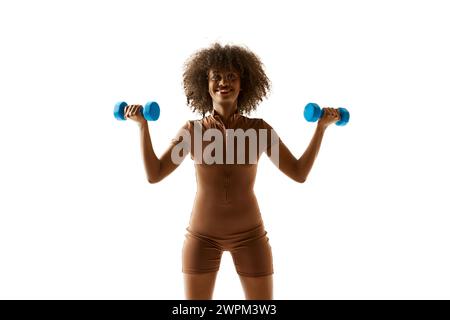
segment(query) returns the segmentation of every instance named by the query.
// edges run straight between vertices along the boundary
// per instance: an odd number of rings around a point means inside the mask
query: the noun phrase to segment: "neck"
[[[232,114],[236,112],[237,108],[237,103],[232,106],[225,106],[218,104],[214,104],[213,107],[216,113],[218,113],[226,122]]]

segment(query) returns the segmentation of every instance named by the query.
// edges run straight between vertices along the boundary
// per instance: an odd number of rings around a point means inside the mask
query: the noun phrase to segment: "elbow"
[[[307,177],[307,172],[306,174],[305,170],[301,170],[298,168],[301,168],[297,163],[294,169],[294,180],[299,183],[303,183],[305,182]]]
[[[147,180],[150,184],[154,184],[160,182],[163,178],[161,175],[161,165],[159,162],[158,169],[156,170],[149,169],[145,171],[147,171]]]
[[[306,181],[306,177],[302,176],[298,177],[294,180],[299,183],[304,183]]]
[[[160,177],[148,177],[147,180],[150,184],[154,184],[159,182],[162,180],[158,178]]]

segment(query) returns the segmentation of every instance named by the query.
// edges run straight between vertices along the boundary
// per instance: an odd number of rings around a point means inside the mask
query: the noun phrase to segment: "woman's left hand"
[[[323,128],[324,129],[325,129],[331,124],[335,123],[340,120],[340,114],[338,109],[332,108],[323,108],[323,114],[321,118],[320,118],[318,122],[318,126]]]

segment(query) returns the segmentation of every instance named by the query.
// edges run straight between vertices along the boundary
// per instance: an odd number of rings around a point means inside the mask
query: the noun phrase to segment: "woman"
[[[254,53],[243,47],[215,43],[211,47],[197,51],[185,63],[183,77],[184,88],[188,106],[203,116],[201,120],[187,121],[160,159],[155,155],[146,121],[138,112],[141,105],[130,105],[125,112],[125,117],[137,121],[140,127],[142,154],[149,183],[159,182],[177,168],[188,152],[180,152],[187,149],[196,163],[197,191],[183,248],[183,259],[182,263],[185,282],[186,299],[211,299],[223,251],[230,251],[247,299],[273,299],[273,270],[271,249],[253,189],[257,168],[257,162],[262,152],[266,152],[274,164],[289,177],[300,183],[305,182],[317,155],[325,129],[331,124],[339,120],[338,109],[325,108],[309,146],[300,158],[296,159],[280,139],[270,125],[262,119],[250,118],[243,115],[253,111],[270,90],[270,82],[265,73],[261,61]],[[237,132],[251,133],[251,129],[258,134],[247,134],[237,145],[233,145]],[[251,145],[252,138],[258,147],[256,155]],[[200,140],[193,137],[200,134]]]

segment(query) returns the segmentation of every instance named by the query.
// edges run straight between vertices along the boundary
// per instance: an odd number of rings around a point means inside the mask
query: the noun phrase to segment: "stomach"
[[[196,195],[189,223],[189,229],[204,235],[208,235],[218,237],[224,237],[232,235],[236,233],[244,232],[254,228],[262,223],[262,219],[257,200],[253,190],[245,191],[232,190],[232,189],[227,190],[224,188],[221,190],[199,190]]]

